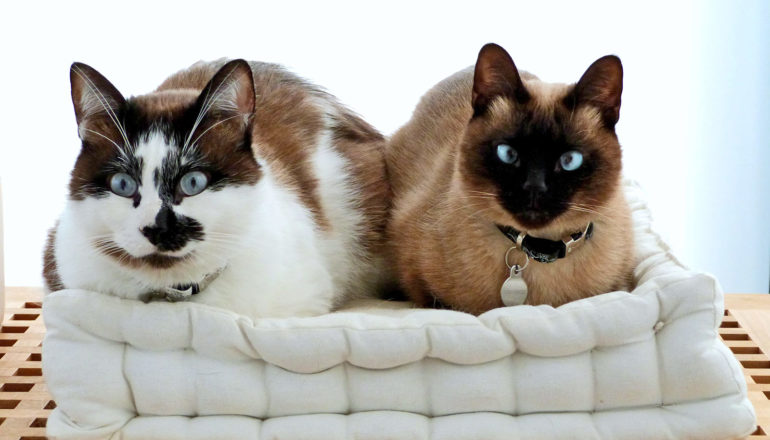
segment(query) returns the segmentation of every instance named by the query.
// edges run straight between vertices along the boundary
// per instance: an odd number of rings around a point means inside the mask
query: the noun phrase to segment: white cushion
[[[632,292],[614,292],[556,307],[522,306],[496,309],[478,317],[446,310],[359,308],[312,318],[252,320],[234,313],[194,303],[141,303],[81,290],[67,290],[48,295],[43,304],[47,328],[42,365],[49,389],[58,405],[48,421],[48,436],[64,439],[361,439],[467,440],[472,439],[728,439],[744,437],[755,429],[755,416],[738,363],[716,333],[723,315],[723,293],[713,277],[688,270],[678,263],[650,226],[650,217],[637,187],[628,182],[625,189],[633,210],[637,252],[637,288]]]

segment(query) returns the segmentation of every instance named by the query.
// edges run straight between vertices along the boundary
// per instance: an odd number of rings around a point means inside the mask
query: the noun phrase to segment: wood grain
[[[758,429],[749,439],[770,439],[767,434],[770,430],[770,359],[767,355],[770,351],[770,294],[726,294],[725,299],[726,314],[723,321],[720,333],[727,346],[731,349],[741,364],[747,384],[749,397],[757,413]]]
[[[49,414],[55,406],[42,376],[41,361],[42,340],[45,332],[41,311],[42,292],[40,288],[6,288],[6,308],[0,334],[0,440],[45,439],[45,428]]]

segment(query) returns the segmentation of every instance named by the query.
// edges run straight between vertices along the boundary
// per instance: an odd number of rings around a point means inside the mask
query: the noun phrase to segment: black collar
[[[189,284],[179,284],[169,287],[159,289],[148,292],[139,296],[139,299],[146,303],[156,300],[161,300],[163,299],[169,302],[175,302],[184,301],[190,298],[191,295],[195,295],[199,293],[201,289],[200,285],[197,283],[191,283]]]
[[[550,263],[562,258],[569,254],[579,243],[589,240],[593,233],[593,223],[589,222],[585,229],[572,234],[567,235],[560,240],[550,240],[531,236],[526,233],[509,226],[505,226],[497,225],[498,229],[519,248],[536,261],[544,263]]]
[[[199,293],[200,291],[200,287],[198,283],[189,283],[191,284],[176,285],[172,288],[181,291],[186,291],[190,290],[190,295],[195,295]]]

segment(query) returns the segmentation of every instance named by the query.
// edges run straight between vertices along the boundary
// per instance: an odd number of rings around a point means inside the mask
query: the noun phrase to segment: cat
[[[409,121],[392,136],[385,151],[393,195],[391,216],[386,233],[395,271],[402,288],[416,305],[445,307],[476,314],[504,305],[500,292],[514,265],[526,285],[525,304],[558,306],[588,296],[632,287],[633,242],[629,208],[621,188],[621,149],[614,129],[619,117],[623,72],[620,60],[614,56],[602,57],[592,64],[575,85],[544,83],[531,73],[519,72],[509,54],[500,46],[490,43],[481,49],[475,66],[461,71],[440,82],[424,95]],[[515,243],[520,233],[525,242]]]
[[[66,288],[86,289],[130,299],[183,299],[228,309],[253,318],[318,315],[329,312],[348,298],[376,292],[382,280],[384,231],[390,196],[384,161],[385,137],[327,93],[275,64],[240,60],[200,62],[167,78],[154,92],[126,99],[104,76],[85,64],[73,63],[70,73],[74,108],[82,147],[72,172],[67,205],[49,236],[44,256],[44,277],[48,292]]]

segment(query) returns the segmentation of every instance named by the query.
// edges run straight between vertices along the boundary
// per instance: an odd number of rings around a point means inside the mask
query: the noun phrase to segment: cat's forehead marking
[[[161,169],[165,158],[174,150],[172,146],[168,144],[165,136],[158,132],[151,132],[137,147],[135,155],[142,160],[143,165],[141,171],[141,175],[142,187],[151,188],[153,193],[156,193],[155,189],[157,189],[162,178],[161,173]]]

